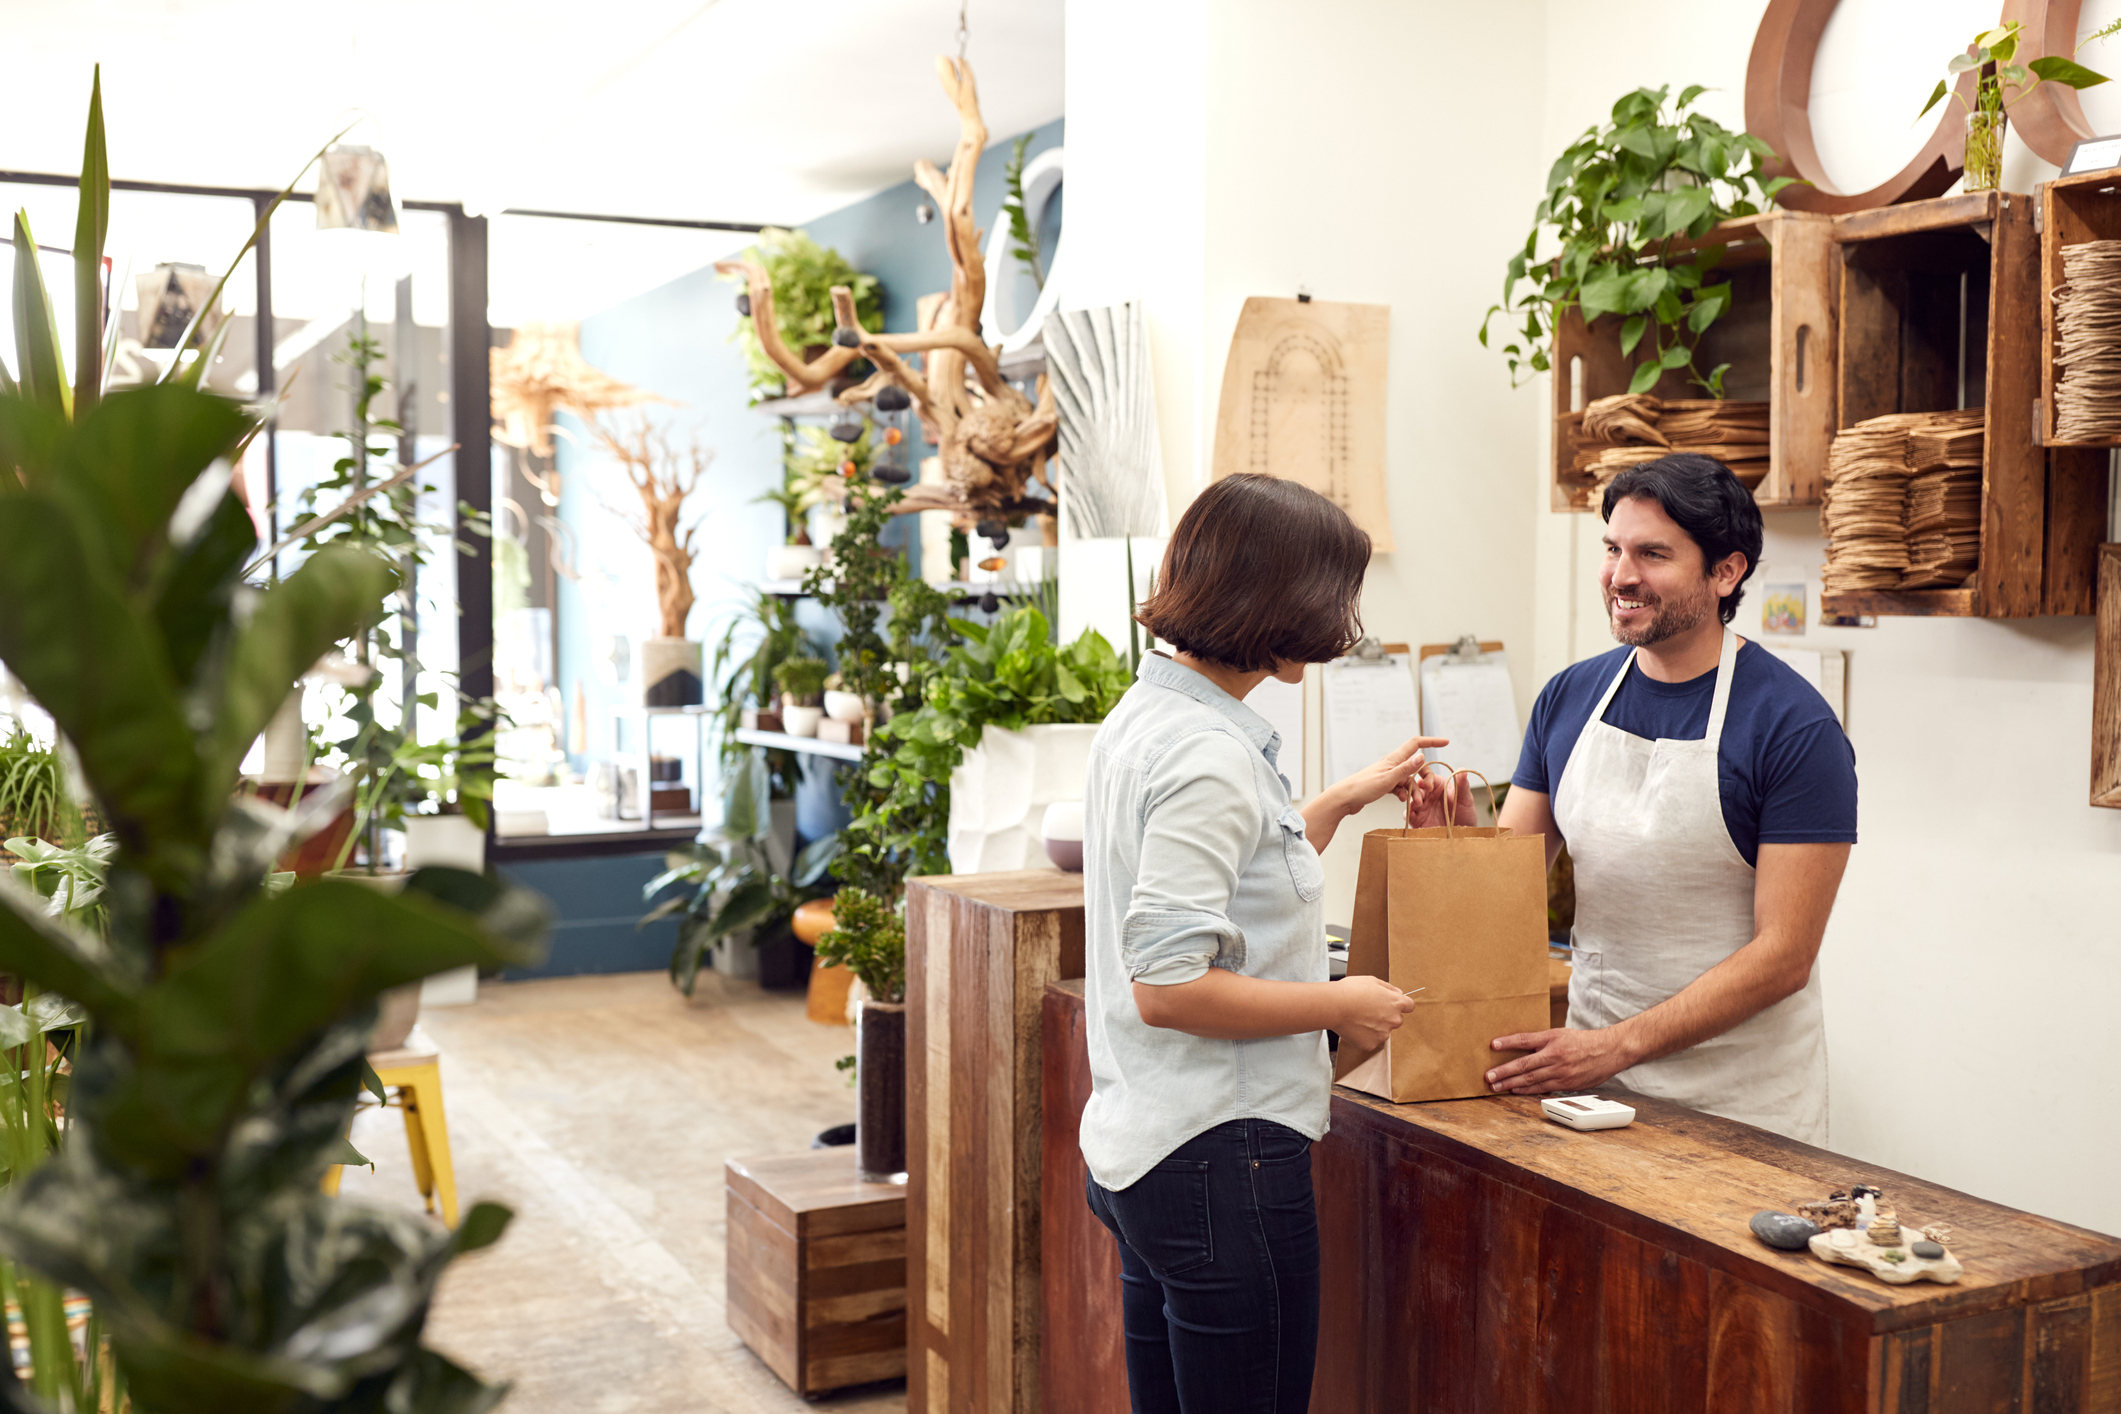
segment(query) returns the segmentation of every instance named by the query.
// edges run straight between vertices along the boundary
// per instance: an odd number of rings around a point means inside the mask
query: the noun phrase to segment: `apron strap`
[[[1738,636],[1727,624],[1724,629],[1716,683],[1713,692],[1711,709],[1705,736],[1711,744],[1719,744],[1726,717],[1738,646]]]
[[[1601,723],[1604,719],[1604,715],[1635,662],[1637,650],[1630,652],[1609,684],[1591,714],[1589,721]]]

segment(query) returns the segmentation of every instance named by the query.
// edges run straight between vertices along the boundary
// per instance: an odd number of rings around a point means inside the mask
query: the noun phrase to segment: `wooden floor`
[[[514,1208],[516,1220],[498,1245],[451,1266],[429,1323],[429,1342],[490,1379],[514,1383],[503,1414],[658,1414],[662,1411],[904,1411],[904,1382],[864,1387],[808,1403],[793,1394],[729,1331],[724,1312],[724,1158],[804,1149],[818,1129],[853,1119],[854,1095],[832,1063],[852,1050],[852,1031],[808,1022],[800,993],[770,993],[705,972],[689,1002],[658,972],[483,985],[476,1005],[428,1011],[421,1022],[441,1048],[447,1117],[461,1201],[490,1198]],[[352,1198],[419,1208],[396,1111],[360,1115],[352,1139],[377,1170],[348,1169],[342,1191]]]

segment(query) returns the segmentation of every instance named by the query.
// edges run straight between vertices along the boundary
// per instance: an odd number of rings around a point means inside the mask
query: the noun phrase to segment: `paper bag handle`
[[[1455,803],[1455,782],[1460,775],[1478,777],[1488,793],[1491,815],[1499,819],[1499,812],[1492,783],[1483,773],[1469,768],[1460,771],[1443,762],[1426,762],[1422,774],[1426,776],[1430,768],[1440,766],[1450,773],[1444,796],[1444,806],[1446,838],[1453,838]],[[1406,827],[1411,829],[1414,803],[1411,791],[1406,804]]]

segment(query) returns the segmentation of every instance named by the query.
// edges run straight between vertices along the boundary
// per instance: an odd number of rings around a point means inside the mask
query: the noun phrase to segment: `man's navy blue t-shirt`
[[[1748,865],[1756,865],[1761,843],[1853,843],[1857,838],[1857,784],[1852,747],[1821,693],[1784,663],[1749,640],[1740,646],[1718,759],[1720,802],[1730,838]],[[1564,669],[1545,686],[1535,704],[1512,785],[1552,796],[1588,717],[1631,649],[1623,647]],[[1633,665],[1605,714],[1607,724],[1647,739],[1699,740],[1705,737],[1718,670],[1677,685],[1653,680]]]

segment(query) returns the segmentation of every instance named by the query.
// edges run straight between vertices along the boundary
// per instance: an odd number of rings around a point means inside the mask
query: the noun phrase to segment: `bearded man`
[[[1608,1081],[1822,1146],[1827,1142],[1827,1072],[1817,955],[1857,828],[1854,752],[1822,694],[1785,664],[1729,628],[1763,547],[1762,517],[1752,495],[1722,463],[1680,453],[1625,471],[1608,486],[1600,509],[1607,526],[1599,583],[1618,649],[1563,670],[1539,694],[1500,823],[1518,832],[1546,835],[1549,867],[1565,842],[1573,861],[1576,902],[1568,1027],[1494,1038],[1493,1049],[1531,1051],[1488,1072],[1493,1091],[1526,1094],[1592,1090]]]

